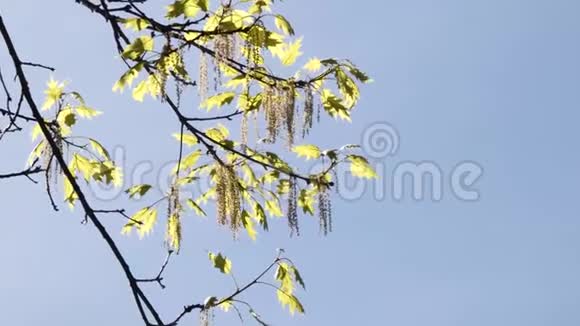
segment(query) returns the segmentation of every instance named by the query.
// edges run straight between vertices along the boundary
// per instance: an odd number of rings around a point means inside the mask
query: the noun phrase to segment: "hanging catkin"
[[[209,90],[208,73],[208,62],[207,55],[203,51],[200,55],[199,64],[199,71],[198,90],[200,101],[204,102],[207,98]]]
[[[217,212],[218,213],[217,218],[218,223],[222,225],[228,225],[234,234],[239,230],[241,223],[241,214],[242,210],[241,193],[236,173],[231,166],[220,166],[216,170],[215,176],[216,180]]]
[[[298,194],[297,186],[295,178],[290,178],[289,183],[288,203],[287,210],[287,218],[291,236],[295,234],[298,236],[300,235],[298,220],[297,207],[297,192]]]
[[[313,102],[314,102],[313,97],[313,92],[311,87],[307,86],[304,90],[304,98],[305,96],[304,105],[304,112],[303,123],[302,134],[303,138],[308,135],[312,127],[313,123],[313,115],[314,111]]]

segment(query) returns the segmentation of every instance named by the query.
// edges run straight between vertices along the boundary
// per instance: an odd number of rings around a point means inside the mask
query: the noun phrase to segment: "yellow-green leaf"
[[[270,215],[271,216],[276,217],[280,217],[284,216],[278,200],[277,198],[273,198],[275,199],[265,201],[265,206],[266,210]]]
[[[251,218],[251,217],[247,211],[243,210],[242,212],[241,219],[243,227],[245,228],[248,235],[251,239],[255,241],[257,237],[257,231],[255,230],[254,223]]]
[[[304,157],[308,160],[312,159],[316,159],[320,157],[321,155],[321,151],[317,146],[313,145],[299,145],[293,147],[292,151],[296,153],[299,157]]]
[[[145,207],[137,212],[132,216],[130,221],[124,226],[122,230],[122,234],[130,234],[133,228],[137,228],[138,233],[141,239],[142,238],[150,233],[151,233],[157,219],[157,209],[150,207]]]
[[[151,185],[147,184],[141,184],[133,186],[125,191],[129,196],[129,198],[133,198],[136,196],[141,197],[145,195],[152,187]]]
[[[294,35],[295,33],[293,28],[286,18],[283,16],[279,14],[275,16],[275,24],[278,29],[282,31],[288,35]]]
[[[63,181],[64,187],[64,192],[65,202],[67,202],[68,203],[70,208],[73,209],[75,203],[77,199],[78,201],[78,195],[74,190],[72,185],[67,177],[64,177],[64,183]]]
[[[100,156],[110,161],[111,159],[109,152],[96,140],[95,139],[89,138],[89,141],[92,149],[97,152]]]
[[[230,300],[226,300],[219,304],[219,307],[222,311],[227,312],[230,310],[233,305],[232,304]]]
[[[186,134],[185,132],[182,136],[180,133],[174,133],[173,136],[177,141],[182,141],[183,143],[184,144],[190,147],[191,147],[197,144],[197,137],[191,134]]]
[[[194,210],[197,215],[200,216],[207,216],[207,214],[205,212],[197,202],[191,199],[188,199],[187,202],[188,206],[193,210]]]
[[[232,265],[231,261],[224,256],[220,253],[216,254],[209,252],[208,255],[210,260],[213,264],[213,266],[225,274],[229,274],[231,273]]]
[[[140,62],[131,68],[121,76],[119,80],[114,84],[113,89],[114,92],[118,91],[122,92],[123,91],[125,87],[130,87],[135,79],[139,74],[145,63],[141,62]]]
[[[154,39],[150,36],[141,36],[133,41],[130,45],[126,47],[121,56],[126,59],[137,60],[142,56],[145,52],[152,51],[154,47]]]
[[[298,38],[295,42],[285,45],[283,50],[282,50],[280,54],[281,63],[288,66],[294,64],[299,56],[303,53],[300,51],[302,43],[302,38]]]
[[[356,155],[348,155],[347,158],[350,162],[350,170],[353,175],[357,177],[370,179],[378,177],[376,173],[369,163],[364,157]]]
[[[148,20],[140,18],[128,18],[123,20],[126,28],[132,29],[135,31],[140,31],[150,26],[150,24]]]
[[[178,0],[165,8],[167,9],[166,18],[174,18],[178,17],[182,15],[186,17],[193,17],[197,15],[202,8],[200,7],[203,6],[205,11],[207,11],[207,5],[208,5],[207,1],[191,0]]]
[[[45,93],[46,97],[41,109],[43,110],[47,110],[55,104],[56,104],[63,94],[65,85],[61,82],[59,82],[51,78],[47,84],[47,88],[44,93]]]
[[[316,72],[320,70],[321,68],[321,63],[320,59],[316,58],[312,58],[305,64],[304,69],[305,69],[311,72]]]
[[[84,105],[81,105],[75,108],[75,109],[78,115],[83,118],[90,119],[99,115],[103,113],[102,112],[95,110]]]
[[[207,109],[209,112],[214,106],[217,107],[221,107],[223,106],[231,103],[235,97],[236,94],[233,92],[224,92],[226,93],[221,93],[211,97],[207,98],[200,106],[203,108]]]

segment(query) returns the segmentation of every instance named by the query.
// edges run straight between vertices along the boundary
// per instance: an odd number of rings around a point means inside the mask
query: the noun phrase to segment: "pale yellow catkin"
[[[200,99],[202,102],[206,100],[209,92],[208,69],[208,62],[207,55],[203,51],[200,55],[199,64],[199,70],[198,91]]]

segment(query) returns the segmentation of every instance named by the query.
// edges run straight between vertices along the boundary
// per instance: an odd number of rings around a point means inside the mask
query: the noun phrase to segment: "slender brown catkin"
[[[327,189],[319,191],[318,198],[318,212],[320,223],[321,232],[325,235],[332,231],[332,220],[331,205],[329,195]]]
[[[215,177],[216,179],[216,188],[217,210],[217,222],[221,225],[225,225],[227,221],[227,176],[223,172],[223,166],[218,167]]]
[[[313,123],[313,117],[314,109],[313,105],[314,100],[312,88],[308,86],[304,90],[305,101],[304,102],[304,112],[303,123],[302,134],[303,138],[309,133],[312,127]]]
[[[297,186],[295,178],[290,178],[289,182],[290,192],[289,190],[288,198],[287,217],[290,230],[290,234],[291,236],[295,234],[298,236],[300,235],[298,220],[297,207]]]
[[[267,136],[267,142],[273,143],[276,141],[279,129],[279,103],[277,94],[278,92],[276,87],[272,86],[267,86],[263,93],[263,102],[265,113]]]
[[[245,149],[248,143],[248,117],[246,113],[245,112],[242,116],[241,127],[241,142]]]
[[[210,309],[204,309],[200,312],[199,317],[199,325],[202,326],[209,326],[210,324],[210,318],[211,320],[210,313],[211,315]]]
[[[284,91],[284,101],[283,116],[281,120],[285,122],[287,133],[287,144],[289,149],[291,150],[294,144],[294,139],[295,131],[294,133],[295,125],[295,89],[292,83]]]

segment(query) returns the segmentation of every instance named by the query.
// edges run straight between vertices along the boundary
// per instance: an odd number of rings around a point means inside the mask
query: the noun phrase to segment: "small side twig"
[[[37,63],[29,62],[21,62],[21,65],[45,69],[53,72],[56,70],[55,68],[45,65]]]
[[[156,277],[148,279],[136,279],[136,282],[145,283],[158,283],[161,288],[164,289],[167,287],[162,283],[163,279],[163,274],[166,268],[169,263],[171,257],[174,252],[173,250],[169,250],[166,257],[164,262],[161,267],[161,268]]]

